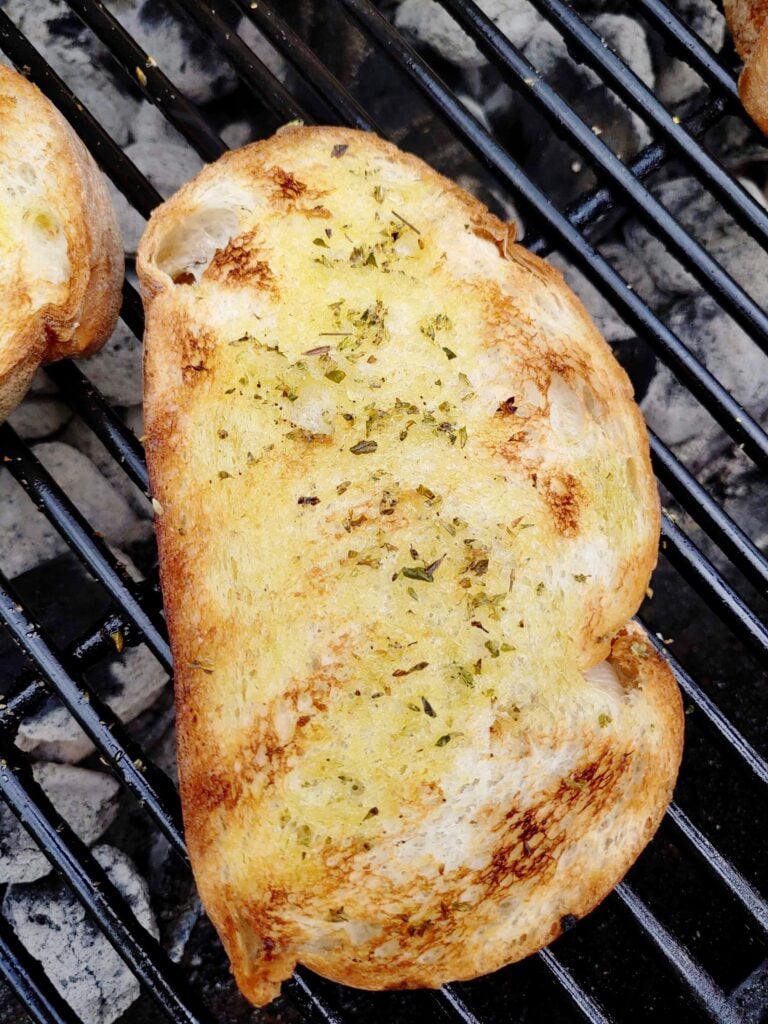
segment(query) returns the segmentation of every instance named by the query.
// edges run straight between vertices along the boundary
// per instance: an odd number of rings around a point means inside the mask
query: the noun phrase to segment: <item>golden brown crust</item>
[[[724,9],[737,51],[745,64],[739,82],[739,89],[744,107],[761,130],[768,135],[768,0],[725,0]]]
[[[227,948],[241,989],[255,1004],[270,1000],[298,961],[342,982],[372,988],[435,986],[484,973],[527,955],[561,933],[563,917],[584,915],[615,885],[650,838],[667,804],[679,762],[682,731],[679,696],[670,672],[629,620],[642,598],[657,555],[659,511],[645,431],[626,376],[557,271],[513,243],[513,231],[450,181],[374,136],[336,128],[288,128],[269,140],[226,155],[155,212],[139,250],[138,268],[146,306],[145,421],[149,475],[162,511],[157,518],[162,584],[175,661],[180,781],[191,860],[203,901]]]
[[[24,394],[38,365],[65,357],[91,355],[101,347],[114,329],[120,307],[123,260],[119,229],[106,185],[92,158],[66,122],[39,90],[20,74],[0,66],[0,148],[3,154],[3,221],[1,227],[13,235],[14,257],[4,257],[4,311],[0,344],[0,421],[16,406]],[[69,268],[55,288],[42,279],[43,297],[38,299],[35,236],[18,233],[18,223],[25,204],[42,216],[55,219],[55,230],[64,234],[63,252]],[[20,172],[37,176],[23,193],[18,186]]]

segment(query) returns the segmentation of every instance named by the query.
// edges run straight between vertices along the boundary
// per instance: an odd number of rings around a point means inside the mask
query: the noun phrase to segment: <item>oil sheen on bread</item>
[[[270,139],[223,156],[153,214],[137,262],[147,311],[145,378],[147,456],[156,503],[163,590],[176,667],[180,781],[191,859],[204,903],[226,946],[241,990],[257,1005],[272,999],[298,962],[338,981],[365,988],[430,987],[487,973],[537,950],[561,933],[563,919],[587,914],[618,882],[653,834],[671,795],[682,748],[681,705],[671,673],[631,619],[645,592],[657,555],[660,516],[646,433],[625,374],[558,272],[514,243],[514,230],[424,163],[367,133],[290,125]]]

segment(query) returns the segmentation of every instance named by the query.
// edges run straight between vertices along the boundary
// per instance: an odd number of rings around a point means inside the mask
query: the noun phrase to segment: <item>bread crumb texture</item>
[[[342,129],[289,127],[273,138],[222,157],[155,213],[141,246],[139,267],[148,313],[146,372],[147,449],[154,491],[165,512],[158,523],[164,591],[175,656],[182,787],[188,838],[200,892],[227,947],[242,991],[257,1004],[271,999],[297,962],[348,984],[374,988],[432,986],[485,973],[536,950],[560,933],[562,917],[583,915],[611,889],[651,836],[669,798],[681,752],[681,705],[668,670],[630,618],[642,599],[656,556],[660,516],[645,432],[626,376],[558,273],[514,243],[514,231],[425,164],[372,136]]]
[[[63,357],[92,354],[106,341],[115,326],[120,305],[123,264],[119,231],[106,187],[91,157],[55,108],[34,85],[12,70],[0,65],[0,297],[0,422],[20,402],[39,364]]]

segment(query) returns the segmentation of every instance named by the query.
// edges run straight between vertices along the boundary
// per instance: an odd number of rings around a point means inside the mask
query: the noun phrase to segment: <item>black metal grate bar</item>
[[[59,994],[46,976],[41,966],[26,950],[16,936],[6,919],[0,914],[0,973],[16,992],[28,1013],[36,1024],[82,1024]]]
[[[186,853],[181,836],[181,816],[178,795],[169,779],[147,759],[143,752],[126,734],[123,726],[111,710],[81,681],[77,684],[59,659],[42,631],[26,613],[13,588],[0,572],[0,618],[14,641],[38,666],[44,677],[126,787],[147,806],[166,837],[179,856],[186,861]]]
[[[656,650],[665,658],[673,672],[680,689],[696,708],[704,715],[708,722],[745,765],[749,768],[761,783],[768,785],[768,763],[740,733],[672,655],[666,646],[651,630],[641,617],[636,616],[638,623],[643,627]]]
[[[139,589],[102,539],[98,537],[80,512],[9,425],[0,425],[0,449],[3,455],[4,464],[93,575],[102,582],[112,598],[123,610],[167,672],[173,671],[170,648],[162,621],[144,609],[139,596]]]
[[[733,110],[744,116],[740,106],[737,79],[736,75],[725,67],[707,43],[691,30],[674,11],[659,0],[634,0],[634,9],[641,14],[655,27],[674,50],[675,54],[687,63],[714,89],[718,89],[734,101]]]
[[[112,409],[98,390],[72,361],[65,360],[45,367],[47,374],[58,387],[69,405],[89,426],[121,467],[143,493],[148,494],[149,484],[142,446],[133,433]]]
[[[635,893],[625,880],[616,887],[613,897],[621,903],[635,920],[643,932],[681,978],[702,1007],[716,1024],[737,1024],[738,1019],[726,996],[709,975],[691,956],[687,949],[675,939]]]
[[[596,1001],[577,984],[572,975],[557,958],[548,947],[538,953],[539,958],[553,976],[566,992],[583,1017],[592,1024],[610,1024],[610,1019]]]
[[[249,18],[289,61],[305,82],[316,91],[321,91],[321,96],[335,112],[342,122],[359,129],[384,134],[375,122],[304,42],[299,35],[264,2],[254,3],[249,0],[234,0],[245,16]]]
[[[651,450],[654,468],[659,479],[670,491],[686,510],[699,524],[761,594],[766,595],[768,591],[768,561],[751,540],[711,497],[692,475],[672,454],[654,433],[649,430]]]
[[[435,998],[439,998],[438,1008],[445,1017],[446,1007],[450,1008],[452,1019],[458,1019],[463,1021],[467,1024],[480,1024],[479,1020],[469,1008],[457,990],[457,986],[452,984],[448,984],[441,987],[439,994],[435,992]]]
[[[671,115],[653,93],[623,61],[606,46],[603,41],[584,21],[572,7],[560,0],[530,0],[531,4],[549,20],[604,81],[610,83],[615,90],[642,119],[650,123],[673,147],[684,162],[695,168],[698,177],[749,234],[764,245],[768,243],[768,213],[685,129],[679,119]]]
[[[716,874],[765,932],[768,932],[768,904],[750,884],[720,853],[711,842],[693,823],[674,802],[668,809],[667,815],[679,833],[709,868]]]
[[[122,615],[113,612],[95,629],[90,630],[75,642],[64,652],[57,652],[59,661],[72,667],[73,671],[79,673],[91,667],[115,650],[115,638],[119,633],[124,646],[135,646],[140,640],[132,633],[132,627]],[[0,732],[14,732],[22,718],[36,710],[49,694],[44,679],[35,676],[34,672],[27,670],[22,672],[16,682],[21,688],[5,705],[0,711]]]
[[[194,106],[165,76],[154,57],[150,57],[136,42],[99,0],[67,0],[68,5],[107,47],[132,84],[140,87],[145,97],[168,117],[185,126],[185,133],[200,154],[208,161],[215,160],[226,151],[227,146]]]
[[[670,146],[693,161],[704,181],[754,235],[768,237],[768,217],[694,139],[715,122],[735,97],[734,76],[656,0],[640,0],[640,6],[668,39],[676,36],[691,64],[722,93],[682,126],[660,107],[649,112],[644,100],[640,114],[655,121],[664,140],[652,144],[628,166],[618,167],[561,98],[536,76],[531,98],[599,164],[608,182],[561,214],[367,0],[339,0],[387,50],[454,127],[461,138],[531,205],[590,278],[601,282],[619,312],[652,346],[716,419],[760,465],[768,463],[768,436],[666,326],[653,314],[579,232],[615,205],[618,191],[649,218],[658,214],[657,203],[639,182],[668,160]],[[134,587],[87,525],[17,438],[3,432],[0,437],[17,446],[12,468],[52,522],[106,587],[121,610],[73,646],[62,661],[17,601],[12,589],[0,575],[0,617],[18,644],[43,672],[45,685],[33,677],[0,714],[0,744],[11,745],[14,724],[52,688],[80,722],[126,786],[142,800],[177,852],[185,858],[177,794],[168,780],[124,736],[124,730],[72,675],[109,650],[116,628],[132,643],[139,642],[142,621],[158,629],[149,587]],[[64,875],[122,955],[175,1022],[199,1020],[165,955],[132,917],[125,921],[123,900],[100,877],[101,868],[60,821],[12,748],[11,771],[0,774],[1,793]],[[120,190],[145,217],[161,197],[0,10],[0,46],[37,82],[68,118]],[[106,44],[125,71],[206,160],[224,151],[223,142],[98,0],[71,0],[70,5]],[[685,508],[750,580],[764,592],[767,562],[753,544],[656,437],[651,438],[657,472]],[[325,105],[347,123],[375,129],[366,112],[295,33],[267,7],[234,1],[291,63]],[[768,632],[675,523],[666,518],[663,533],[670,560],[737,633],[765,652]],[[48,370],[64,396],[143,491],[148,486],[141,446],[79,369],[66,363]],[[256,98],[280,117],[313,120],[209,4],[173,1],[212,36]],[[624,882],[616,896],[714,1020],[731,1021],[735,1014],[722,991]],[[686,266],[697,268],[710,292],[718,290],[743,324],[765,334],[764,313],[684,231],[662,207],[662,221]],[[562,31],[634,107],[646,88],[560,0],[533,0],[534,6],[567,19]],[[768,918],[765,901],[674,803],[667,815],[680,836],[764,929]],[[685,695],[762,783],[768,782],[768,765],[652,635],[651,642],[665,654]],[[45,986],[28,988],[29,956],[6,944],[0,927],[0,967],[23,1000],[44,1014],[36,1019],[71,1024],[72,1016],[54,1016],[45,1007]],[[310,973],[299,968],[283,992],[312,1020],[341,1024],[343,1018],[322,995]],[[549,949],[541,951],[540,959],[585,1019],[601,1024],[609,1019]],[[440,1012],[470,1024],[477,1020],[453,985],[435,996]],[[139,336],[144,322],[136,290],[126,285],[122,318]],[[485,42],[520,81],[522,60],[503,37]],[[469,20],[478,9],[468,0],[445,0],[444,5]],[[550,244],[538,238],[530,246],[540,252]]]
[[[746,452],[761,465],[768,465],[768,438],[765,432],[727,391],[694,357],[680,340],[644,303],[621,276],[590,244],[519,167],[503,147],[496,141],[389,23],[367,0],[339,0],[365,27],[461,135],[468,145],[503,178],[552,229],[573,260],[591,280],[601,284],[615,309],[645,339],[734,440],[741,442]]]
[[[768,315],[700,244],[692,238],[668,211],[642,184],[602,139],[582,120],[562,97],[519,52],[506,37],[472,0],[440,0],[441,5],[466,29],[482,51],[524,89],[524,95],[547,119],[554,129],[565,137],[604,174],[608,174],[613,184],[641,215],[650,230],[667,244],[672,252],[687,265],[699,281],[764,349],[768,349]],[[762,210],[760,241],[768,237],[768,219]],[[734,181],[724,172],[732,189]]]
[[[587,229],[594,225],[597,220],[617,205],[617,200],[610,188],[603,186],[586,193],[565,209],[565,215],[574,226]],[[652,142],[626,165],[637,180],[644,180],[664,165],[670,156],[668,147],[662,142]],[[714,99],[684,121],[689,132],[698,138],[720,120],[727,106],[724,100]],[[538,236],[530,239],[526,238],[526,247],[538,255],[543,256],[549,254],[555,248],[548,239]]]
[[[0,794],[49,859],[55,869],[97,920],[104,933],[119,954],[175,1024],[215,1024],[199,1006],[199,999],[187,993],[180,969],[173,963],[154,937],[141,926],[125,901],[87,847],[58,814],[32,776],[30,768],[11,743],[5,742],[3,752],[4,765],[0,768]]]
[[[175,7],[196,21],[205,33],[211,35],[221,50],[230,60],[237,73],[259,102],[268,105],[282,121],[302,120],[308,123],[312,121],[311,117],[229,25],[210,7],[185,0],[171,0]]]
[[[736,635],[743,639],[759,653],[768,655],[768,628],[728,584],[688,537],[667,515],[662,518],[662,531],[661,549],[668,559],[724,622],[726,622]]]

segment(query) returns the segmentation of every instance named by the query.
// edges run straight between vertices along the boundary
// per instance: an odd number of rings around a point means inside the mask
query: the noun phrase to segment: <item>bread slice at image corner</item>
[[[24,396],[39,365],[56,359],[92,355],[109,338],[117,319],[121,298],[123,255],[119,229],[106,186],[92,158],[60,114],[34,85],[10,68],[0,65],[0,336],[0,421],[4,420]]]
[[[724,10],[737,52],[745,65],[739,79],[739,92],[746,111],[764,133],[768,135],[768,2],[764,0],[724,0]]]
[[[182,798],[191,859],[204,903],[225,944],[242,992],[257,1005],[272,999],[298,962],[339,982],[370,989],[428,987],[481,975],[530,954],[561,934],[563,917],[585,915],[615,886],[652,836],[670,798],[682,751],[682,707],[673,676],[632,619],[658,555],[659,507],[644,428],[628,379],[559,273],[514,243],[514,229],[428,166],[374,136],[343,129],[289,126],[270,139],[224,155],[155,212],[140,247],[138,266],[146,309],[145,410],[147,454],[156,508],[164,600],[174,650]]]

